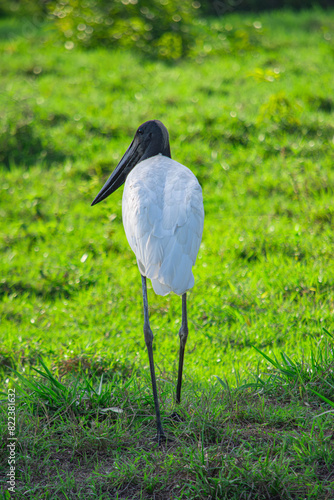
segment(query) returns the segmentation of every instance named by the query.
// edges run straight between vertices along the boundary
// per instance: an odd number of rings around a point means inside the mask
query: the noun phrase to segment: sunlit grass
[[[162,417],[169,438],[168,445],[158,448],[152,439],[155,431],[154,409],[148,374],[135,374],[125,379],[115,374],[111,379],[83,374],[85,368],[83,362],[80,381],[77,377],[67,377],[66,383],[54,377],[43,361],[35,376],[26,377],[18,374],[18,383],[20,435],[20,482],[31,497],[54,498],[69,495],[69,498],[105,498],[120,495],[126,490],[126,498],[149,497],[153,494],[164,499],[169,494],[174,498],[240,498],[251,495],[266,499],[277,498],[327,498],[331,493],[333,485],[331,478],[334,459],[332,442],[333,418],[331,411],[322,412],[319,398],[311,387],[326,388],[325,377],[332,380],[333,346],[328,342],[329,334],[312,349],[312,360],[295,363],[284,355],[278,360],[268,360],[276,367],[267,374],[259,373],[245,385],[236,380],[237,390],[231,389],[227,381],[220,380],[204,385],[194,381],[185,385],[184,396],[178,411],[182,417],[176,421],[170,417],[174,408],[174,385],[168,375],[159,380]]]
[[[281,27],[291,25],[293,16],[284,14],[278,28],[270,15],[263,18],[257,47],[205,58],[201,64],[192,61],[172,66],[139,59],[130,53],[99,51],[85,53],[50,47],[46,38],[41,52],[39,33],[3,42],[2,75],[8,107],[4,110],[3,151],[5,166],[2,189],[2,217],[6,219],[2,281],[5,342],[12,352],[36,344],[36,349],[57,359],[61,343],[69,345],[67,355],[78,355],[90,349],[113,353],[113,357],[147,363],[142,335],[140,284],[134,258],[125,239],[121,223],[121,193],[93,209],[88,205],[119,159],[139,122],[154,117],[162,119],[170,130],[173,157],[192,168],[203,186],[206,215],[204,238],[195,270],[196,286],[189,296],[191,327],[187,373],[207,379],[214,374],[230,376],[235,364],[242,370],[253,365],[256,357],[249,344],[271,349],[284,346],[289,354],[299,356],[311,346],[309,334],[320,335],[323,324],[330,328],[333,307],[331,205],[333,176],[331,166],[334,130],[331,112],[331,64],[327,62],[333,44],[323,36],[331,22],[318,12],[319,19],[305,36],[303,28],[313,24],[305,14],[289,39]],[[163,299],[150,295],[158,365],[164,370],[175,367],[180,304],[176,296]],[[231,16],[231,26],[239,24],[239,18]]]
[[[23,402],[20,425],[24,485],[40,498],[58,498],[72,490],[74,498],[87,498],[87,484],[91,484],[91,499],[125,490],[125,498],[150,498],[160,485],[163,499],[172,481],[174,498],[296,498],[330,498],[333,459],[330,433],[332,414],[317,415],[331,409],[312,390],[333,401],[333,361],[332,342],[334,299],[333,267],[334,249],[333,219],[334,75],[333,13],[316,11],[297,15],[288,12],[210,19],[201,28],[208,38],[205,54],[200,47],[189,59],[173,64],[153,61],[130,52],[99,50],[84,52],[54,45],[47,29],[1,19],[0,28],[0,96],[1,226],[0,293],[1,335],[0,364],[3,392],[15,382],[32,396],[21,395]],[[163,455],[145,444],[154,434],[154,413],[142,324],[141,282],[135,259],[127,243],[121,221],[121,190],[94,208],[89,205],[123,153],[139,123],[152,118],[161,119],[170,130],[172,157],[193,169],[203,187],[206,218],[203,239],[194,273],[196,283],[188,298],[190,329],[186,352],[183,410],[187,418],[179,426],[169,423],[169,432],[177,437],[177,445]],[[176,296],[158,297],[148,290],[160,397],[165,421],[173,410],[182,301]],[[45,373],[45,366],[55,379],[43,378],[43,397],[11,370],[14,369],[32,383],[38,369]],[[51,486],[48,494],[36,468],[42,455]],[[46,393],[58,381],[59,394],[52,409],[45,404]],[[73,460],[89,469],[79,485],[73,471]],[[109,411],[100,420],[99,407],[121,408],[124,413]],[[227,38],[218,47],[211,46],[218,32]],[[62,480],[57,485],[51,477],[57,469]],[[101,398],[96,396],[102,376]],[[31,465],[23,458],[33,453]],[[292,376],[282,373],[290,365]]]

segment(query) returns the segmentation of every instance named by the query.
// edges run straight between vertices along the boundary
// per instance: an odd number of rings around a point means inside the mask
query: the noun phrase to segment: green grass
[[[188,59],[172,64],[147,59],[134,52],[98,50],[85,52],[58,44],[48,26],[34,26],[31,21],[0,20],[0,98],[1,226],[0,293],[1,334],[0,365],[3,393],[15,386],[17,391],[17,433],[20,441],[16,498],[177,498],[334,499],[333,408],[316,394],[334,402],[333,355],[334,266],[333,200],[334,98],[334,63],[333,12],[312,11],[295,14],[283,12],[206,20],[199,28],[205,41]],[[141,283],[138,269],[125,237],[121,219],[121,190],[93,209],[89,205],[129,144],[137,125],[150,118],[160,118],[170,131],[172,157],[190,167],[202,183],[206,216],[203,239],[194,273],[196,285],[189,295],[189,324],[181,423],[167,419],[173,413],[181,303],[177,296],[159,297],[148,291],[162,413],[167,432],[175,441],[159,450],[150,441],[154,434],[154,411],[142,325]],[[1,405],[2,436],[7,434],[6,405]],[[6,471],[8,455],[5,440],[2,446],[1,464]]]

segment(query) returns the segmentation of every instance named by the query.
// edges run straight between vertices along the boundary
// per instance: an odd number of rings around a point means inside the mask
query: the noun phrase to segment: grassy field
[[[329,412],[334,397],[333,352],[334,270],[334,168],[334,12],[313,11],[296,14],[288,13],[235,15],[203,22],[199,27],[208,40],[184,61],[169,63],[142,57],[136,52],[99,49],[83,52],[75,46],[56,43],[52,29],[24,20],[0,20],[0,160],[1,164],[0,365],[2,383],[1,434],[7,435],[7,388],[17,388],[16,498],[61,499],[91,498],[220,499],[334,499],[333,413]],[[202,243],[195,269],[195,287],[188,295],[190,325],[185,361],[184,400],[179,408],[184,418],[177,423],[167,417],[173,412],[182,300],[176,296],[160,297],[148,290],[159,390],[165,428],[174,441],[159,449],[152,444],[155,422],[146,349],[144,344],[140,275],[121,224],[121,190],[94,208],[89,205],[123,154],[140,122],[154,118],[161,119],[170,131],[172,157],[191,168],[202,184],[206,217]],[[8,449],[4,439],[1,448],[1,469],[7,472]],[[11,498],[2,479],[3,498]],[[327,404],[314,391],[329,399]]]

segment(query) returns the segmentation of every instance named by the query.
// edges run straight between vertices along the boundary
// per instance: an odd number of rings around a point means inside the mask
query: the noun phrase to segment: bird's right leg
[[[153,345],[153,334],[149,322],[148,303],[147,294],[146,277],[142,276],[142,291],[143,295],[144,315],[144,330],[145,342],[147,347],[150,367],[151,378],[154,401],[156,415],[157,427],[157,435],[158,443],[160,446],[161,438],[165,439],[165,435],[163,430],[160,413],[158,397],[157,392],[155,371],[154,367],[153,352],[152,343]]]
[[[185,346],[187,341],[188,333],[187,311],[186,292],[182,296],[182,323],[181,327],[179,331],[180,342],[179,359],[178,380],[177,385],[176,398],[176,402],[180,404],[181,398],[181,390],[182,382],[183,364],[184,360]]]

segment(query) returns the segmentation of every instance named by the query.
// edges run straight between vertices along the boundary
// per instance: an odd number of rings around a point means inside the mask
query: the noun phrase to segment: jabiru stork
[[[128,242],[136,257],[141,276],[144,313],[144,335],[148,353],[157,425],[157,437],[159,445],[165,436],[161,420],[157,390],[152,347],[153,337],[149,319],[146,278],[150,279],[155,293],[163,296],[171,292],[182,296],[182,323],[179,331],[180,343],[178,374],[176,394],[176,402],[180,402],[185,347],[188,335],[186,292],[194,286],[192,267],[195,263],[203,232],[204,212],[201,186],[193,173],[185,166],[171,159],[171,154],[168,131],[160,120],[151,120],[142,124],[137,130],[133,140],[117,166],[91,204],[94,205],[105,199],[125,182],[122,201],[122,219]]]

